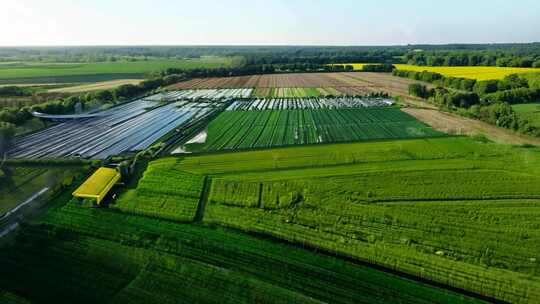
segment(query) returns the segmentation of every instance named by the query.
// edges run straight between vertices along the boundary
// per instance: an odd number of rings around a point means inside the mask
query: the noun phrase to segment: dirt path
[[[422,121],[428,124],[437,130],[452,134],[474,135],[483,134],[491,140],[500,143],[512,144],[516,145],[529,144],[540,146],[540,139],[524,135],[477,120],[463,117],[449,113],[442,112],[438,110],[430,108],[416,108],[411,107],[407,108],[403,108],[402,110]],[[417,100],[413,105],[418,105]]]

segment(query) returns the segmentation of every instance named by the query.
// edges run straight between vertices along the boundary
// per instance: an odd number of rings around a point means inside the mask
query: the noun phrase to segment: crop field
[[[390,106],[394,104],[393,99],[381,98],[368,98],[346,97],[330,98],[313,98],[291,99],[287,98],[275,99],[255,99],[234,101],[226,110],[274,110],[297,109],[328,109],[351,108],[378,107]]]
[[[27,136],[15,139],[14,147],[8,152],[13,158],[46,158],[80,156],[93,159],[102,159],[125,152],[144,150],[164,136],[175,129],[190,125],[194,122],[204,120],[210,115],[220,110],[220,103],[216,102],[212,105],[205,103],[192,102],[183,100],[166,103],[156,102],[150,98],[139,100],[121,105],[99,113],[99,116],[83,119],[76,119],[65,122]]]
[[[385,108],[372,107],[368,108],[344,109],[278,110],[244,111],[225,111],[209,124],[207,141],[200,150],[207,151],[258,148],[293,145],[357,141],[395,138],[393,139],[445,136],[396,108]]]
[[[408,85],[417,82],[409,79],[396,77],[388,73],[377,73],[349,72],[347,73],[314,73],[292,74],[280,74],[228,77],[199,79],[195,79],[178,83],[169,87],[170,90],[187,89],[234,88],[256,88],[255,93],[255,97],[275,97],[266,95],[284,94],[314,94],[313,90],[306,90],[312,88],[325,91],[318,94],[324,96],[325,92],[335,96],[340,95],[363,95],[374,92],[385,92],[396,95],[408,95]],[[275,88],[274,90],[264,90],[266,89]]]
[[[128,191],[117,203],[114,207],[126,212],[141,214],[152,217],[159,217],[172,220],[190,222],[194,219],[200,199],[200,195],[203,187],[203,177],[199,175],[177,170],[169,163],[154,162],[150,164],[136,189]]]
[[[168,102],[178,100],[191,100],[206,99],[215,100],[237,98],[247,98],[252,95],[253,89],[201,89],[191,90],[169,91],[156,94],[152,96],[146,98],[147,100],[160,101],[164,100]]]
[[[436,72],[445,76],[450,77],[466,78],[478,80],[491,80],[502,79],[507,76],[513,74],[535,73],[539,73],[540,69],[536,68],[522,68],[500,67],[469,66],[463,67],[438,67],[416,66],[412,65],[396,64],[396,68],[400,70],[405,70],[421,72],[424,71]]]
[[[94,83],[63,87],[59,88],[55,88],[47,90],[47,92],[52,93],[76,93],[96,91],[102,90],[113,89],[118,87],[122,85],[128,85],[126,84],[136,85],[143,81],[143,79],[122,79],[118,80],[114,80]]]
[[[252,97],[259,98],[297,98],[316,97],[335,96],[339,96],[343,95],[341,92],[334,88],[258,88],[253,91]]]
[[[403,278],[367,267],[295,247],[255,238],[236,232],[197,225],[182,224],[108,210],[83,208],[64,202],[59,198],[55,204],[60,206],[50,210],[44,217],[24,229],[20,238],[24,240],[0,251],[0,261],[2,268],[0,300],[17,299],[39,303],[65,302],[88,303],[175,303],[180,299],[187,302],[224,303],[396,303],[485,303],[479,300]],[[69,285],[56,283],[75,278]]]
[[[211,185],[208,190],[203,223],[231,227],[345,255],[512,303],[533,303],[540,295],[540,269],[536,253],[540,251],[540,234],[536,228],[540,225],[540,190],[536,186],[540,181],[540,150],[476,142],[465,137],[328,145],[246,152],[215,154],[159,160],[160,165],[170,165],[193,174],[209,175]]]
[[[152,72],[160,71],[169,68],[182,68],[186,69],[195,68],[211,68],[224,67],[231,64],[229,59],[214,57],[206,57],[208,58],[194,59],[171,60],[165,59],[151,59],[146,61],[142,60],[132,62],[126,61],[95,63],[25,63],[17,62],[0,64],[0,84],[47,83],[68,83],[105,81],[123,79],[143,78],[145,74]]]
[[[528,104],[520,104],[512,105],[513,110],[522,118],[527,120],[533,125],[539,128],[540,128],[540,103],[532,103]]]

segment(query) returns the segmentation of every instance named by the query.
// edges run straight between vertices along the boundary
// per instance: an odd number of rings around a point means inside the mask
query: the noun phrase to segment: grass
[[[122,79],[120,80],[114,80],[95,83],[87,84],[72,86],[58,88],[54,88],[47,91],[49,93],[76,93],[96,91],[103,90],[112,89],[124,85],[128,84],[135,85],[139,84],[143,79]]]
[[[165,59],[152,59],[145,61],[142,60],[133,62],[124,61],[95,63],[15,63],[0,65],[0,83],[14,83],[18,84],[29,83],[63,83],[92,82],[134,78],[144,78],[145,74],[153,72],[157,72],[169,68],[182,68],[186,69],[201,68],[214,68],[226,66],[230,64],[230,60],[225,58],[211,57],[199,59],[183,59],[179,60]]]
[[[513,303],[532,303],[540,294],[540,269],[535,252],[540,252],[540,220],[540,195],[536,186],[540,181],[540,150],[476,142],[468,138],[441,138],[433,139],[317,146],[246,152],[205,155],[175,159],[163,159],[158,162],[173,163],[176,169],[199,174],[210,174],[211,183],[203,221],[207,224],[227,226],[253,233],[257,233],[346,255]]]
[[[302,110],[274,110],[252,111],[226,111],[211,122],[208,128],[208,137],[205,146],[196,148],[206,151],[227,150],[310,144],[322,143],[343,142],[395,138],[393,139],[443,136],[444,135],[421,123],[411,116],[401,111],[397,108],[362,108],[358,109],[324,109]]]
[[[540,128],[540,103],[530,103],[528,104],[518,104],[512,105],[513,110],[522,118],[523,118],[529,121],[532,125],[537,127]]]

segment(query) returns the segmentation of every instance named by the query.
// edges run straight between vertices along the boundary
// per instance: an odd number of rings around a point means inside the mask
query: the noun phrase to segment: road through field
[[[483,134],[493,141],[500,143],[512,144],[516,145],[529,144],[540,146],[540,139],[524,135],[486,123],[478,120],[462,117],[454,114],[442,112],[436,109],[426,108],[414,108],[413,107],[401,109],[404,111],[422,121],[428,124],[437,130],[453,134],[476,135]],[[416,101],[414,105],[419,105]]]

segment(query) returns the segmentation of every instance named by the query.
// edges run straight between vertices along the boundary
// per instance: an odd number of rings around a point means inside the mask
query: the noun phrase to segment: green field
[[[361,141],[366,140],[415,138],[443,136],[443,134],[432,129],[397,108],[360,108],[358,109],[327,109],[293,110],[234,111],[226,111],[211,122],[208,128],[208,135],[206,143],[201,147],[195,148],[206,151],[242,149],[324,143]]]
[[[528,104],[520,104],[512,105],[513,110],[522,118],[523,118],[529,121],[532,125],[538,127],[536,128],[540,128],[540,103],[532,103]]]
[[[200,193],[203,186],[203,176],[190,173],[176,169],[173,163],[151,163],[139,183],[136,189],[129,190],[117,203],[114,207],[126,212],[145,215],[150,217],[155,216],[172,220],[190,222],[194,219],[200,199]]]
[[[540,151],[536,149],[517,148],[473,141],[467,138],[441,138],[327,145],[258,151],[204,155],[181,158],[169,158],[155,161],[155,166],[168,166],[194,174],[207,175],[211,183],[206,196],[203,223],[229,227],[328,251],[352,257],[513,303],[533,303],[540,295],[540,269],[535,252],[540,252],[540,192],[537,186],[540,182]]]
[[[485,303],[478,300],[402,278],[364,266],[294,247],[252,237],[236,232],[215,228],[170,222],[137,215],[130,215],[105,209],[82,208],[69,203],[69,194],[56,199],[55,206],[40,220],[25,228],[20,234],[16,245],[5,248],[0,252],[2,271],[0,278],[0,298],[1,302],[16,301],[32,303],[287,303]],[[57,284],[66,281],[70,284]]]
[[[225,58],[213,57],[206,57],[199,59],[183,59],[179,60],[165,59],[154,59],[134,61],[98,62],[100,63],[20,63],[20,62],[0,64],[0,84],[51,83],[72,83],[105,81],[119,79],[123,79],[144,78],[145,74],[153,72],[158,72],[170,68],[181,68],[185,69],[202,68],[213,68],[222,67],[230,65],[230,60]]]

